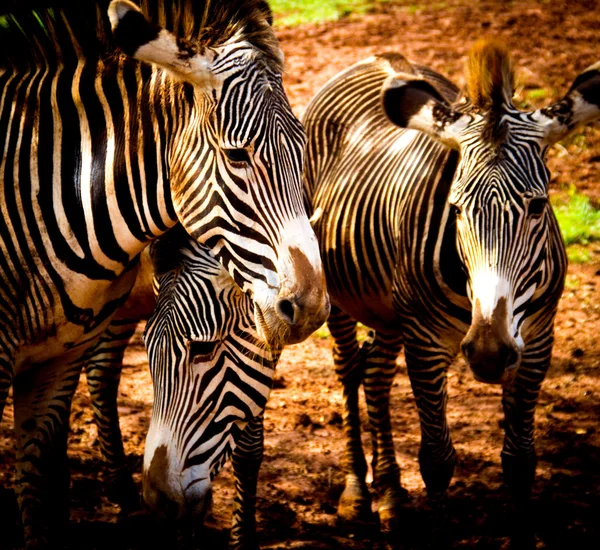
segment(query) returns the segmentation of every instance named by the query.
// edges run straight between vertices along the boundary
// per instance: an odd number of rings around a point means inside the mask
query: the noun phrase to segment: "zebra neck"
[[[62,145],[55,144],[55,157],[59,156],[68,163],[74,149],[82,165],[75,183],[75,196],[65,205],[81,212],[86,223],[77,225],[82,229],[77,241],[89,240],[90,249],[100,249],[104,256],[102,263],[114,271],[119,271],[119,264],[124,267],[154,238],[164,233],[177,222],[172,202],[170,186],[169,160],[178,121],[182,119],[183,87],[179,86],[162,71],[121,58],[111,64],[100,61],[91,65],[80,63],[72,77],[71,93],[73,104],[70,112],[77,113],[78,125],[63,118]],[[68,97],[56,97],[56,106],[67,111],[70,102]],[[55,110],[55,124],[60,124]]]

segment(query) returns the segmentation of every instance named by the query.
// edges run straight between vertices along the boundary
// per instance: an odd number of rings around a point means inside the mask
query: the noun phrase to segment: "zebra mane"
[[[472,106],[478,109],[498,113],[504,104],[511,106],[515,88],[515,78],[512,63],[508,52],[505,46],[493,40],[486,39],[478,41],[472,48],[467,59],[466,94]]]
[[[34,67],[40,64],[53,65],[75,63],[80,56],[88,59],[109,58],[116,50],[107,11],[110,0],[2,0],[0,11],[0,67]],[[271,27],[272,13],[266,0],[136,0],[147,18],[178,36],[200,46],[218,46],[231,40],[247,41],[261,53],[264,60],[274,70],[282,70],[282,62],[277,40]]]

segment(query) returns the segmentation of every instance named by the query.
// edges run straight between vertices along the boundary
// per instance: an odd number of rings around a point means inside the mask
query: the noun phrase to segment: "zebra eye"
[[[547,201],[546,197],[537,197],[539,198],[534,198],[529,201],[528,208],[528,214],[532,216],[540,216],[544,211],[546,207]]]
[[[235,149],[224,149],[224,152],[228,159],[234,164],[240,164],[244,163],[249,164],[250,162],[250,158],[248,153],[246,149],[242,148],[237,148]]]
[[[208,342],[202,341],[190,341],[188,345],[188,357],[193,364],[196,364],[211,360],[214,355],[214,353],[219,342],[215,341]]]
[[[450,205],[451,215],[458,216],[461,214],[461,208],[453,204]]]

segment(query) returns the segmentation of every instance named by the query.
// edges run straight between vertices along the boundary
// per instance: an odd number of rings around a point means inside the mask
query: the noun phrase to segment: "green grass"
[[[314,23],[333,20],[352,14],[359,14],[364,13],[379,0],[270,0],[270,5],[274,13],[276,25],[281,25],[292,26],[307,23]]]
[[[569,260],[575,263],[582,263],[592,260],[592,255],[585,245],[594,241],[600,241],[600,210],[594,207],[588,196],[578,193],[573,186],[566,194],[558,195],[552,199],[553,206],[567,250]]]
[[[543,88],[536,88],[527,91],[526,95],[529,100],[533,101],[546,99],[547,98],[549,94],[547,90]]]

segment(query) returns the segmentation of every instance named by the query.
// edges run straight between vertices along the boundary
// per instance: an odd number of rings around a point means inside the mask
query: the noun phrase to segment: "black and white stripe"
[[[512,106],[512,76],[504,50],[492,43],[477,46],[484,54],[471,56],[470,84],[465,95],[459,97],[457,88],[443,77],[394,53],[372,57],[340,73],[321,89],[308,107],[304,119],[308,135],[306,187],[333,305],[329,324],[334,340],[334,362],[345,391],[344,423],[348,441],[344,461],[346,485],[338,511],[341,517],[353,522],[370,518],[371,503],[365,480],[366,464],[361,444],[358,411],[358,387],[364,385],[373,440],[373,483],[379,495],[379,513],[384,524],[397,521],[402,492],[390,426],[389,393],[395,370],[395,359],[403,345],[421,423],[420,468],[431,499],[443,499],[453,473],[455,456],[445,415],[447,396],[446,370],[461,347],[477,379],[503,384],[506,434],[502,456],[505,478],[520,509],[521,536],[531,543],[530,517],[526,511],[534,475],[533,416],[538,393],[551,357],[554,318],[566,268],[564,247],[548,198],[549,175],[543,159],[547,148],[580,123],[598,118],[599,66],[590,67],[580,78],[587,90],[574,85],[564,99],[546,109],[525,114]],[[361,346],[356,341],[357,320],[377,330],[372,340]]]
[[[27,544],[43,544],[59,523],[49,519],[65,491],[64,475],[48,475],[55,468],[63,469],[68,413],[84,354],[99,338],[135,283],[137,255],[153,239],[180,222],[196,240],[205,241],[236,281],[253,296],[261,337],[277,344],[304,339],[329,313],[318,248],[300,197],[304,134],[287,101],[281,83],[282,63],[267,4],[261,0],[174,1],[142,0],[142,10],[127,0],[84,2],[11,2],[0,7],[0,244],[0,409],[13,383],[18,452],[16,493],[22,510]]]
[[[154,386],[154,401],[150,428],[146,441],[143,476],[144,501],[156,512],[176,518],[201,520],[209,503],[211,482],[240,443],[234,459],[237,492],[232,541],[245,547],[244,537],[254,537],[254,497],[258,470],[262,457],[262,415],[271,389],[275,367],[280,351],[267,346],[256,331],[252,301],[239,288],[207,249],[180,231],[159,239],[152,251],[156,271],[155,284],[158,290],[157,305],[146,327],[145,339]]]

